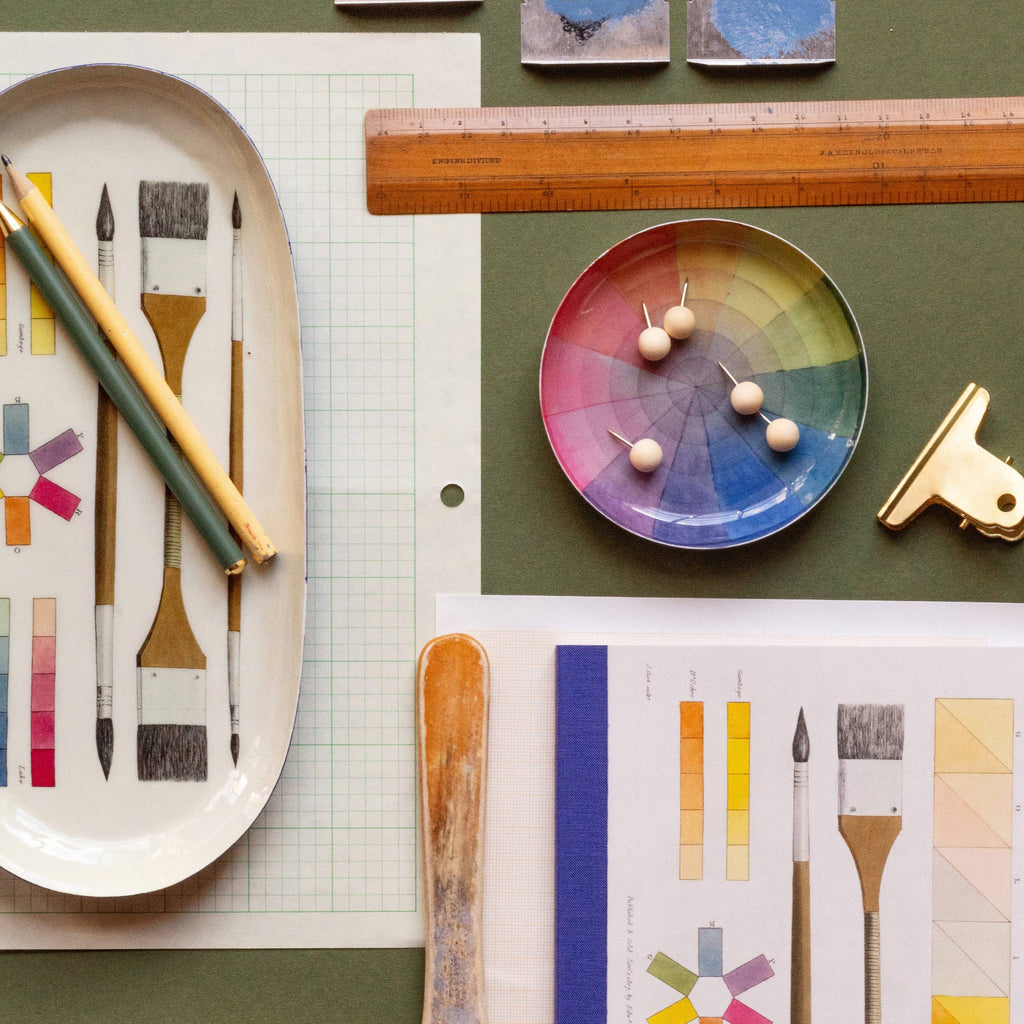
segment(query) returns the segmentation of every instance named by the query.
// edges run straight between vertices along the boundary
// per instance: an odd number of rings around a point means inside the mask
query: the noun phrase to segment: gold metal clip
[[[1014,541],[1024,538],[1024,476],[1011,468],[1012,458],[1001,460],[978,445],[976,435],[989,404],[990,396],[986,390],[972,383],[966,389],[878,514],[878,519],[892,530],[902,529],[930,504],[942,504],[962,516],[960,528],[972,525],[985,536]]]

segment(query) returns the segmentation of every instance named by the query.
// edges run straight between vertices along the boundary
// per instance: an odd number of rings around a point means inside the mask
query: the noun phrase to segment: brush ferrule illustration
[[[902,760],[866,760],[840,760],[839,765],[839,809],[841,814],[881,816],[899,816],[902,812]]]
[[[97,690],[97,713],[99,717],[110,718],[113,710],[113,626],[114,610],[112,605],[97,605],[95,611]]]
[[[805,862],[810,860],[808,767],[807,763],[796,763],[794,767],[793,818],[793,862]]]
[[[205,672],[190,668],[154,667],[139,667],[138,672],[139,696],[139,725],[204,725],[206,714],[206,681]]]
[[[141,250],[142,291],[146,293],[167,294],[183,296],[205,296],[207,285],[205,271],[206,239],[178,238],[144,238]]]

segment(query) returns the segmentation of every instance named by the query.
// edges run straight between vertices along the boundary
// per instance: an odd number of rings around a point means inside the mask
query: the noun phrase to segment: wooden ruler
[[[698,105],[370,110],[365,119],[368,209],[376,214],[722,208],[1012,201],[1024,200],[1024,97],[1009,98],[854,101]]]

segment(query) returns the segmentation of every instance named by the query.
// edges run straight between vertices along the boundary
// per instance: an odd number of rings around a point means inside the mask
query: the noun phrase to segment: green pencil
[[[227,573],[233,574],[241,571],[246,563],[241,550],[215,506],[168,439],[164,426],[138,393],[125,371],[112,354],[91,318],[64,277],[47,256],[31,230],[0,202],[0,230],[26,271],[84,356],[112,401],[131,428],[160,472],[165,482]]]

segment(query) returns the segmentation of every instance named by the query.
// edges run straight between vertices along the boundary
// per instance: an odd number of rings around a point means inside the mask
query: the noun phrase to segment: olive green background
[[[483,218],[483,591],[494,593],[1015,601],[1023,591],[1024,548],[957,530],[953,516],[935,508],[902,534],[891,534],[875,523],[875,513],[969,381],[988,388],[993,402],[978,439],[997,455],[1024,454],[1024,290],[1021,286],[1024,205],[725,211],[720,214],[764,227],[791,241],[824,267],[847,298],[865,337],[870,380],[867,422],[850,467],[820,506],[782,534],[750,546],[716,553],[676,551],[639,541],[605,522],[570,489],[547,445],[538,410],[537,374],[546,329],[559,300],[583,267],[624,235],[686,213],[499,215]],[[0,0],[2,30],[155,31],[467,31],[481,34],[483,104],[672,103],[1011,95],[1024,93],[1024,6],[1017,0],[969,4],[947,0],[838,0],[838,62],[821,70],[701,70],[685,64],[685,2],[672,0],[672,64],[648,68],[523,68],[519,61],[519,4],[514,0],[484,0],[481,4],[382,6],[340,13],[329,0],[47,1],[34,7]],[[142,1022],[152,1021],[333,1022],[404,1024],[420,1020],[423,950],[4,953],[0,959],[3,1016],[11,1021]]]

